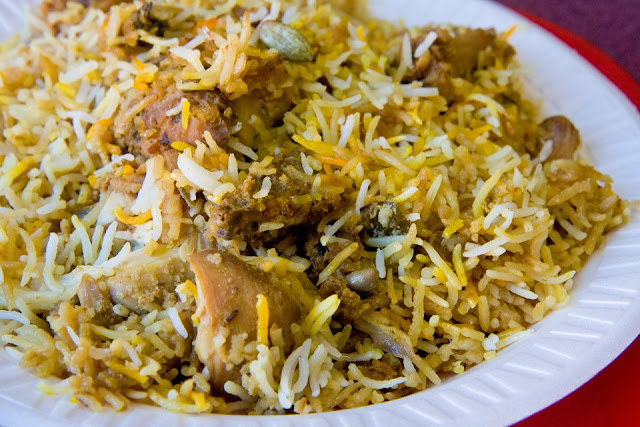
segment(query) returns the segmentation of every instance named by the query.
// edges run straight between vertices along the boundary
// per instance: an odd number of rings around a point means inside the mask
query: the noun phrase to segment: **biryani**
[[[350,408],[396,399],[435,385],[497,355],[501,349],[532,334],[531,326],[567,303],[576,273],[610,231],[626,222],[627,206],[612,189],[611,179],[581,160],[579,130],[564,116],[541,117],[523,90],[508,32],[440,25],[411,28],[370,18],[348,1],[279,0],[83,1],[46,0],[28,16],[28,32],[4,42],[0,49],[0,254],[0,337],[6,353],[43,380],[39,389],[91,408],[122,410],[134,402],[186,413],[300,414]]]

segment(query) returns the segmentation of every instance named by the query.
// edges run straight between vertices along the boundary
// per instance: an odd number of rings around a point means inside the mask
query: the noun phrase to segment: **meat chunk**
[[[393,202],[386,201],[384,202],[375,202],[365,207],[361,212],[362,222],[365,230],[370,236],[375,237],[406,234],[409,227],[409,222],[402,214],[399,210],[397,204]]]
[[[270,191],[266,197],[257,198],[253,196],[261,189],[265,177],[260,178],[250,174],[239,188],[223,197],[219,204],[215,205],[210,209],[209,230],[215,237],[227,240],[238,238],[258,242],[272,240],[282,235],[289,227],[302,224],[315,224],[324,216],[341,205],[344,188],[338,180],[325,175],[321,176],[323,183],[316,194],[312,196],[310,177],[302,172],[299,153],[295,151],[288,156],[274,161],[275,173],[268,177],[271,183]],[[279,223],[283,226],[277,230],[259,233],[259,226],[263,223]]]
[[[99,284],[90,275],[83,275],[78,291],[78,297],[81,305],[86,308],[92,308],[97,313],[103,313],[112,307],[112,305],[108,291],[103,283]]]
[[[212,384],[222,389],[226,381],[239,379],[238,368],[229,363],[228,356],[230,336],[246,333],[251,341],[257,336],[257,312],[256,308],[257,296],[261,294],[266,297],[269,309],[269,323],[281,327],[286,345],[291,346],[294,340],[288,325],[301,320],[301,308],[290,294],[287,278],[277,278],[253,267],[228,252],[206,249],[187,258],[196,276],[198,291],[198,311],[201,315],[196,336],[195,346],[198,357],[209,368]]]
[[[343,262],[337,270],[327,279],[319,285],[319,292],[322,299],[334,294],[340,298],[341,303],[335,316],[349,323],[366,313],[389,304],[389,298],[378,282],[378,273],[371,260],[360,257],[357,251],[354,256]],[[345,246],[337,243],[330,243],[324,247],[320,242],[320,236],[317,232],[307,236],[305,244],[305,251],[312,264],[309,274],[310,280],[317,280],[318,275]],[[357,234],[351,234],[351,240],[358,240]],[[347,236],[343,230],[342,236]]]
[[[563,116],[552,116],[540,123],[538,127],[538,136],[540,144],[541,142],[552,140],[552,151],[547,160],[566,159],[572,159],[581,142],[579,131],[577,129],[570,120]]]
[[[170,296],[175,295],[175,286],[189,279],[193,279],[193,275],[187,263],[181,260],[176,249],[157,255],[140,253],[141,251],[134,252],[115,268],[115,274],[105,279],[103,283],[107,288],[112,301],[123,305],[136,313],[143,313],[158,308]]]
[[[97,8],[107,12],[112,6],[125,2],[128,2],[132,0],[45,0],[41,6],[41,10],[45,16],[49,11],[60,11],[66,8],[67,3],[72,2],[79,3],[85,7]]]
[[[97,179],[95,186],[100,192],[101,194],[105,194],[110,191],[126,194],[137,195],[142,185],[145,176],[137,173],[125,174],[119,174],[114,172],[110,172]],[[132,167],[137,168],[135,163],[124,162]]]
[[[475,70],[482,65],[480,61],[482,52],[490,49],[492,59],[500,58],[504,65],[508,63],[515,53],[512,47],[492,29],[473,29],[462,27],[458,27],[450,30],[441,28],[432,29],[437,33],[437,38],[430,48],[417,60],[415,69],[407,76],[406,81],[421,80],[425,86],[437,87],[441,95],[449,101],[457,100],[459,97],[452,79],[459,78],[470,78]],[[425,32],[425,36],[414,39],[412,44],[414,49],[423,41],[430,30]]]
[[[535,158],[539,152],[541,145],[538,135],[538,126],[535,120],[536,111],[534,105],[526,101],[514,91],[509,91],[502,96],[498,97],[505,106],[505,113],[500,115],[500,123],[503,134],[502,141],[511,146],[519,153],[529,153]]]
[[[284,56],[274,51],[265,56],[255,57],[248,63],[246,73],[243,78],[247,85],[250,92],[232,102],[233,111],[238,115],[238,121],[244,124],[237,134],[241,141],[251,146],[253,138],[258,132],[252,125],[252,116],[256,115],[267,128],[279,125],[284,115],[293,105],[292,99],[293,95],[289,92],[292,86],[292,79],[285,67]]]
[[[494,30],[474,29],[464,29],[457,32],[446,45],[444,52],[446,61],[451,65],[450,73],[454,77],[469,77],[473,71],[478,66],[479,54],[496,41],[496,34]]]
[[[313,230],[305,239],[304,248],[306,257],[310,260],[312,264],[311,268],[308,272],[309,276],[312,281],[316,281],[320,273],[330,261],[343,247],[335,243],[330,243],[325,246],[320,243],[320,235]]]
[[[49,12],[54,11],[60,11],[65,9],[67,4],[69,0],[44,0],[41,5],[40,11],[43,16],[46,16]]]
[[[136,174],[133,174],[125,176],[110,176],[109,187],[114,191],[122,193],[134,194],[138,194],[142,184],[144,176]]]
[[[370,362],[365,362],[359,365],[360,370],[364,373],[365,376],[378,380],[384,381],[398,376],[398,372],[394,369],[388,364],[382,361],[378,360],[373,360]]]
[[[165,31],[166,23],[152,14],[153,8],[153,2],[147,1],[138,9],[129,16],[123,23],[121,28],[126,44],[132,47],[138,45],[140,34],[138,30],[142,30],[147,33],[162,37]]]
[[[202,140],[204,131],[209,131],[218,145],[225,146],[229,136],[229,130],[223,114],[228,105],[223,95],[217,91],[205,91],[183,92],[172,86],[164,88],[156,86],[143,99],[135,98],[129,101],[129,108],[125,107],[117,116],[114,123],[115,135],[119,142],[133,152],[147,158],[159,154],[163,156],[169,169],[175,169],[176,165],[178,152],[170,146],[173,141],[181,141],[192,145],[196,139]],[[178,106],[183,98],[187,100],[190,105],[189,109],[190,113],[187,128],[183,127],[181,113],[171,116],[167,116],[167,111]],[[140,102],[147,106],[132,120],[128,112],[131,106]]]
[[[349,284],[341,274],[332,276],[321,284],[320,283],[319,291],[322,298],[328,297],[334,294],[338,295],[341,303],[335,316],[344,321],[350,323],[357,319],[365,313],[389,304],[389,300],[387,296],[381,292],[374,292],[369,295],[362,295],[350,289]]]
[[[377,274],[375,280],[368,291],[364,292],[354,290],[348,279],[350,274],[354,271],[361,271],[365,269],[356,270],[355,263],[349,263],[331,276],[327,280],[320,284],[319,291],[322,298],[325,298],[336,293],[342,302],[335,316],[340,318],[344,321],[349,323],[357,319],[366,313],[388,305],[389,299],[386,293],[378,283]],[[358,263],[359,266],[363,264]]]
[[[80,0],[80,4],[81,3],[86,7],[96,8],[100,9],[104,11],[108,11],[112,6],[127,2],[131,2],[133,0]]]

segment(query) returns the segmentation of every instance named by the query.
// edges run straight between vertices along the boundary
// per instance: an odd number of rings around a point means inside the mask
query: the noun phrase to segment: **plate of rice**
[[[59,0],[32,1],[27,10],[7,0],[0,2],[1,44],[0,51],[0,376],[0,406],[4,423],[108,425],[179,424],[287,425],[298,422],[327,425],[379,425],[396,421],[428,425],[505,424],[516,422],[570,393],[611,362],[637,335],[640,322],[639,227],[634,200],[640,199],[640,117],[625,97],[581,57],[540,28],[495,3],[469,0],[326,2],[310,0],[183,1]]]

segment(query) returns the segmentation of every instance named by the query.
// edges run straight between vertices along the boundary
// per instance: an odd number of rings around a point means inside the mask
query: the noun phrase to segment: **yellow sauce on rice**
[[[76,2],[45,1],[40,14],[33,15],[28,36],[7,40],[0,49],[0,126],[0,338],[6,351],[37,376],[63,379],[39,386],[44,393],[64,395],[97,411],[107,407],[122,411],[133,401],[185,413],[279,414],[321,412],[379,403],[422,390],[495,356],[497,351],[530,335],[530,326],[567,303],[575,275],[611,230],[626,222],[627,206],[612,190],[611,179],[572,157],[557,158],[552,141],[537,138],[538,116],[520,88],[519,72],[504,34],[481,33],[492,41],[474,53],[473,67],[439,85],[427,85],[429,73],[460,60],[441,50],[471,31],[452,27],[409,28],[366,18],[348,1],[310,5],[298,0],[229,2],[157,0],[152,3],[99,1],[89,9]],[[277,302],[260,293],[247,308],[257,320],[246,333],[233,334],[223,325],[211,339],[236,377],[217,387],[194,339],[211,322],[206,290],[185,261],[194,254],[211,247],[234,254],[255,272],[283,285],[300,310],[300,322],[277,324]],[[282,170],[303,189],[287,197],[287,203],[309,216],[296,222],[285,215],[271,219],[266,209],[257,222],[240,217],[239,229],[228,228],[211,213],[245,191],[247,204],[271,203],[282,189]],[[159,87],[181,91],[153,122],[144,115],[164,100],[152,92]],[[299,238],[312,235],[328,258],[321,264],[307,254]],[[192,141],[153,134],[154,126],[172,126]],[[261,21],[283,23],[272,38],[261,37]],[[283,60],[302,48],[311,50],[314,60]],[[144,139],[161,142],[144,152],[134,149]],[[312,216],[329,197],[334,203],[317,217]],[[214,122],[228,127],[225,135],[210,126]],[[206,110],[214,98],[218,111]],[[262,41],[276,39],[273,50]],[[221,263],[219,253],[207,262]]]

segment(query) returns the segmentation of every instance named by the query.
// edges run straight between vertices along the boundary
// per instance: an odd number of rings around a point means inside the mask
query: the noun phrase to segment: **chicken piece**
[[[293,84],[293,80],[286,70],[284,56],[276,51],[270,50],[263,56],[252,57],[253,60],[249,62],[243,79],[247,83],[250,93],[267,90],[274,92],[280,91]],[[265,113],[272,114],[270,111]]]
[[[386,293],[379,284],[378,273],[374,266],[372,261],[359,256],[355,256],[342,263],[338,269],[326,280],[319,285],[320,297],[325,298],[334,294],[338,295],[341,303],[335,316],[347,322],[351,322],[359,317],[364,313],[380,308],[389,304],[389,299]],[[305,250],[308,259],[312,262],[312,266],[308,274],[311,280],[317,280],[319,274],[329,263],[345,246],[335,243],[330,243],[324,247],[320,242],[320,234],[312,233],[306,237]],[[350,240],[358,240],[357,234],[346,235],[348,229],[342,231],[341,237],[350,237]]]
[[[100,194],[105,194],[108,192],[112,191],[125,194],[137,195],[142,185],[144,179],[144,175],[136,173],[126,174],[118,174],[112,171],[97,179],[95,186],[95,188],[99,190]],[[128,164],[134,168],[138,168],[135,163],[124,162],[124,164]]]
[[[109,185],[112,190],[120,193],[137,194],[141,188],[144,177],[143,175],[135,174],[124,176],[112,176],[110,182],[109,180]]]
[[[451,30],[440,28],[433,29],[437,35],[436,40],[426,52],[417,60],[415,69],[407,77],[404,81],[422,80],[424,85],[438,88],[441,96],[445,97],[448,101],[458,100],[459,96],[453,83],[454,78],[470,78],[475,70],[481,66],[481,52],[491,48],[491,57],[501,59],[503,64],[507,64],[515,54],[514,50],[502,37],[498,37],[494,29],[473,29],[462,27],[458,27]],[[424,40],[425,36],[414,39],[412,44],[414,49]]]
[[[301,318],[301,308],[291,295],[288,278],[277,278],[251,266],[230,253],[216,250],[205,250],[190,256],[188,260],[196,276],[198,291],[198,311],[201,315],[197,330],[195,346],[198,357],[209,369],[212,384],[222,390],[225,382],[229,380],[239,380],[239,367],[230,363],[228,357],[230,337],[239,334],[247,333],[249,341],[257,338],[257,296],[261,294],[266,297],[269,309],[269,323],[281,327],[287,348],[293,345],[293,336],[288,326],[295,322],[299,323]]]
[[[82,277],[80,285],[77,293],[81,305],[86,308],[92,308],[97,313],[103,313],[112,308],[109,292],[104,283],[99,284],[90,276],[85,274]]]
[[[121,30],[127,45],[134,47],[138,45],[140,34],[138,30],[142,30],[147,33],[162,37],[164,34],[166,23],[160,19],[156,18],[152,13],[153,7],[153,2],[147,1],[138,9],[134,12],[122,23]]]
[[[364,375],[373,379],[382,381],[397,377],[399,373],[388,364],[382,361],[375,359],[369,362],[365,362],[359,365],[360,370],[362,371]]]
[[[67,4],[69,0],[45,0],[41,3],[40,10],[41,16],[45,16],[49,13],[53,11],[60,11],[65,9]]]
[[[49,11],[60,11],[65,9],[67,4],[70,1],[74,2],[79,3],[85,7],[97,8],[107,12],[113,5],[121,4],[120,3],[132,1],[133,0],[45,0],[41,6],[41,10],[45,16]]]
[[[574,154],[580,145],[581,141],[579,132],[570,120],[563,116],[553,116],[546,119],[538,125],[538,137],[540,144],[545,141],[552,140],[552,151],[547,160],[566,159],[573,159]]]
[[[83,4],[86,7],[88,7],[100,9],[106,12],[113,6],[123,3],[131,2],[133,0],[76,0]]]
[[[402,214],[399,210],[397,203],[386,201],[384,202],[375,202],[363,208],[361,212],[362,222],[364,226],[364,230],[372,237],[376,237],[394,235],[402,235],[407,233],[409,226],[409,222]]]
[[[315,231],[315,227],[309,227],[309,231],[304,237],[304,249],[306,258],[310,260],[312,264],[311,269],[306,272],[312,281],[317,281],[319,274],[340,251],[344,249],[347,245],[333,242],[329,243],[325,246],[320,241],[322,234]],[[360,242],[360,237],[356,230],[350,227],[343,227],[338,233],[337,237],[352,241]]]
[[[251,123],[253,122],[252,116],[258,117],[264,126],[269,129],[281,123],[285,113],[291,108],[292,104],[291,100],[286,96],[275,98],[267,91],[256,91],[232,101],[232,106],[233,110],[237,115],[238,122],[242,123],[242,127],[236,134],[241,141],[247,145],[251,146],[255,146],[253,141],[258,132]]]
[[[370,294],[359,293],[351,289],[345,278],[340,274],[334,274],[321,284],[319,288],[320,296],[326,298],[334,294],[338,295],[341,303],[334,317],[341,319],[345,322],[350,323],[357,319],[365,313],[385,306],[389,304],[389,299],[387,295],[375,288]]]
[[[156,255],[138,251],[134,252],[115,268],[115,274],[102,281],[108,290],[112,302],[121,304],[133,311],[140,314],[158,308],[169,295],[175,295],[175,285],[193,279],[193,274],[189,268],[188,264],[180,259],[177,249]]]
[[[183,92],[172,86],[164,88],[156,86],[147,95],[144,100],[137,98],[130,100],[130,106],[139,102],[144,102],[146,106],[132,121],[127,112],[129,108],[125,108],[119,113],[114,122],[115,135],[121,145],[125,146],[132,152],[147,158],[160,154],[164,157],[167,167],[171,170],[176,168],[178,152],[170,146],[172,142],[179,141],[194,145],[195,140],[202,140],[204,131],[209,131],[218,145],[224,147],[228,141],[229,133],[228,125],[222,113],[228,107],[228,103],[222,94],[217,91],[207,91]],[[169,117],[165,113],[180,104],[183,97],[190,103],[190,113],[187,129],[182,128],[182,113]]]
[[[271,187],[267,197],[257,198],[253,196],[261,189],[263,179],[250,174],[236,190],[223,196],[219,204],[213,205],[208,213],[210,217],[208,225],[209,231],[214,237],[229,240],[238,238],[258,243],[275,239],[282,235],[290,227],[302,224],[309,226],[316,223],[328,213],[339,207],[343,201],[342,194],[345,188],[339,179],[325,175],[321,176],[323,183],[320,187],[317,195],[312,196],[310,177],[301,171],[299,152],[294,151],[288,156],[274,161],[268,168],[275,168],[276,172],[269,176]],[[258,232],[261,223],[283,223],[281,229],[265,232]]]
[[[164,198],[161,206],[161,210],[163,219],[163,229],[160,241],[161,243],[172,246],[179,241],[181,234],[181,230],[191,228],[190,226],[182,223],[183,213],[183,198],[176,189],[174,180],[166,179],[161,181],[161,187],[164,194]]]
[[[500,123],[503,134],[502,142],[513,147],[516,152],[524,154],[529,153],[535,158],[539,152],[541,145],[538,135],[538,126],[535,120],[536,111],[534,106],[514,91],[507,91],[509,92],[495,98],[505,106],[505,113],[500,115]]]
[[[257,116],[267,129],[281,124],[283,116],[293,106],[292,95],[288,91],[292,86],[292,77],[286,72],[284,56],[274,51],[270,51],[268,56],[254,57],[248,63],[246,73],[243,78],[251,92],[231,102],[233,110],[237,115],[239,120],[243,125],[236,135],[243,143],[253,146],[252,142],[258,131],[251,123],[253,123],[252,116]]]
[[[335,315],[337,317],[349,322],[351,321],[362,313],[363,301],[359,294],[348,288],[347,283],[344,278],[333,275],[321,284],[319,288],[320,294],[322,298],[326,298],[334,294],[336,294],[340,300],[340,305]]]
[[[471,73],[477,68],[479,59],[479,53],[496,42],[497,35],[494,30],[474,29],[458,30],[455,35],[446,46],[445,51],[445,56],[446,60],[451,66],[451,75],[454,77],[470,77]]]

